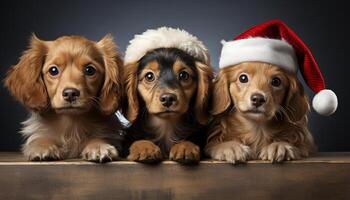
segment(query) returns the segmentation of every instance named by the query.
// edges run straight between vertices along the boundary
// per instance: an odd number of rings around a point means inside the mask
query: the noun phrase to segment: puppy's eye
[[[153,73],[151,72],[147,72],[145,75],[145,79],[149,82],[150,82],[154,81],[155,77]]]
[[[188,72],[184,71],[181,71],[178,76],[179,80],[188,80],[190,76]]]
[[[84,70],[84,74],[87,76],[93,76],[96,72],[96,70],[93,66],[89,65],[85,67]]]
[[[247,83],[248,81],[248,76],[245,74],[243,74],[239,76],[239,81],[242,83]]]
[[[57,66],[52,66],[49,68],[49,72],[51,76],[55,76],[59,74],[59,70],[58,70]]]
[[[281,79],[277,77],[274,77],[271,81],[271,85],[275,87],[279,87],[281,84]]]

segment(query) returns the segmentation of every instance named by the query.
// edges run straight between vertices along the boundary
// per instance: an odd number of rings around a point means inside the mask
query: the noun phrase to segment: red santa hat
[[[148,52],[158,48],[177,48],[184,51],[190,55],[194,57],[205,64],[210,65],[210,60],[208,51],[204,44],[194,36],[184,30],[167,27],[161,27],[157,29],[150,29],[139,35],[135,35],[135,37],[128,43],[130,43],[126,50],[124,60],[125,64],[136,62],[138,61]]]
[[[227,42],[223,41],[223,45],[219,65],[220,68],[224,68],[230,66],[249,61],[257,61],[269,63],[276,65],[292,73],[297,73],[299,68],[306,83],[312,91],[316,94],[313,99],[312,106],[317,113],[328,116],[332,114],[336,111],[338,103],[336,94],[332,90],[325,89],[325,85],[323,77],[317,64],[309,49],[295,33],[286,25],[282,22],[277,20],[273,20],[254,27],[241,34],[232,41]]]

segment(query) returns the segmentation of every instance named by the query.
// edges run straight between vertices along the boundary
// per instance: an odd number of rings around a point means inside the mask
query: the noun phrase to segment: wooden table
[[[231,199],[335,199],[350,199],[350,152],[344,153],[320,153],[310,158],[303,160],[287,162],[283,164],[273,164],[263,161],[251,161],[246,164],[234,165],[228,163],[215,161],[203,161],[197,166],[185,166],[169,161],[156,165],[148,165],[127,161],[118,161],[106,164],[98,164],[77,160],[71,160],[52,162],[28,162],[18,153],[0,153],[0,200],[15,199],[94,199],[102,200],[109,199]]]

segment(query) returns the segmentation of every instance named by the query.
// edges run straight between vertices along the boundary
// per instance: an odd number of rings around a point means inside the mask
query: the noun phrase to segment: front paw
[[[127,158],[128,159],[134,161],[146,163],[152,163],[159,162],[162,158],[161,151],[159,147],[152,142],[147,140],[138,140],[140,141],[135,141],[131,146],[129,150],[130,153],[129,154]]]
[[[32,161],[49,161],[58,160],[62,159],[63,155],[62,151],[58,148],[56,144],[52,143],[46,143],[48,142],[42,143],[38,141],[33,141],[33,143],[26,145],[23,150],[25,157]]]
[[[290,160],[299,159],[300,157],[298,152],[296,148],[290,144],[286,142],[274,142],[262,148],[259,154],[259,158],[263,160],[268,160],[272,162],[282,162],[285,160]]]
[[[231,142],[226,142],[218,144],[208,149],[207,152],[213,159],[231,162],[232,163],[234,164],[238,162],[239,163],[245,162],[252,157],[252,153],[251,148],[239,142],[233,141],[229,141]]]
[[[96,140],[98,141],[92,141],[88,143],[82,152],[82,155],[83,159],[94,162],[104,163],[106,162],[110,162],[118,158],[118,153],[117,149],[113,146],[102,141]]]
[[[191,142],[187,141],[185,141],[174,145],[171,149],[170,152],[169,159],[172,160],[185,164],[187,164],[198,163],[200,160],[200,150],[199,146],[196,145]]]

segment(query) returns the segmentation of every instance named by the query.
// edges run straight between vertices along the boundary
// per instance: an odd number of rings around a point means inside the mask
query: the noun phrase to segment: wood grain
[[[25,161],[19,153],[0,153],[0,199],[182,199],[309,199],[350,199],[350,153],[322,153],[308,159],[281,164],[272,164],[259,161],[255,161],[242,165],[232,165],[224,162],[202,161],[198,166],[184,166],[168,161],[158,165],[147,165],[126,161],[119,161],[107,164],[95,164],[78,160],[36,163]]]
[[[61,165],[59,164],[67,165],[71,164],[88,165],[95,163],[88,162],[78,159],[73,159],[57,161],[39,162],[31,162],[26,160],[21,153],[17,152],[0,152],[0,165]],[[285,162],[287,163],[350,163],[350,152],[320,152],[308,158],[300,160],[290,161]],[[122,160],[118,160],[120,161],[115,161],[109,164],[138,164],[132,161]],[[204,160],[200,163],[227,163],[223,161],[208,160]],[[253,160],[248,162],[248,164],[253,163],[270,163],[269,161]],[[170,161],[163,161],[162,165],[163,164],[177,164],[176,162]]]

